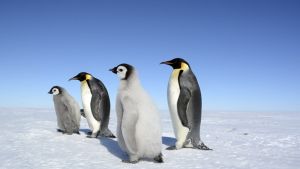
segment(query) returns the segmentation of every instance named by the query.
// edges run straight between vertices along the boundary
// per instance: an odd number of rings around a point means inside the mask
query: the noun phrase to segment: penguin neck
[[[86,92],[88,88],[89,91],[90,89],[89,88],[88,81],[86,80],[82,81],[81,82],[81,90],[82,92]]]
[[[85,80],[83,81],[81,81],[80,85],[81,83],[81,87],[82,86],[87,84],[87,81]]]
[[[181,67],[178,69],[173,69],[173,71],[171,75],[171,78],[177,78],[178,79],[180,72],[183,71],[184,72],[191,71],[190,67],[185,63],[181,63]]]
[[[181,63],[180,71],[181,70],[186,71],[190,70],[190,69],[189,65],[185,63]]]
[[[140,82],[136,71],[133,71],[130,76],[131,77],[129,77],[125,80],[120,80],[120,86],[119,88],[123,90],[123,89],[134,88],[138,87],[140,86]]]

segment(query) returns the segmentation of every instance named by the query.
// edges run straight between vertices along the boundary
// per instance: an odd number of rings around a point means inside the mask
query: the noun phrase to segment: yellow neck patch
[[[189,66],[185,63],[182,62],[181,64],[181,68],[180,69],[185,71],[186,70],[190,69],[189,68]]]
[[[182,62],[181,64],[181,68],[179,69],[174,69],[171,76],[173,77],[171,78],[174,78],[178,79],[179,74],[181,70],[184,71],[188,70],[189,68],[189,66],[185,63]]]
[[[92,76],[88,74],[87,73],[85,81],[86,80],[91,80],[92,78]]]

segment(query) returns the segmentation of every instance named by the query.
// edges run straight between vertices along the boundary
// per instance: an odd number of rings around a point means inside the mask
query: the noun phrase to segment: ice
[[[201,136],[204,143],[214,150],[212,151],[205,151],[193,149],[184,149],[172,151],[165,150],[166,147],[173,145],[175,141],[168,112],[162,111],[161,120],[163,124],[163,153],[165,162],[161,164],[154,163],[150,161],[141,161],[137,164],[127,164],[120,161],[127,157],[120,149],[115,139],[102,138],[94,139],[86,138],[86,134],[88,127],[84,118],[82,119],[81,126],[80,135],[66,135],[56,132],[56,119],[54,110],[50,109],[22,109],[2,108],[0,111],[0,126],[2,130],[0,140],[0,169],[22,169],[26,168],[37,169],[45,169],[54,168],[65,169],[70,168],[75,169],[88,168],[132,168],[143,169],[157,168],[188,169],[192,168],[207,169],[260,169],[264,168],[281,169],[298,169],[300,165],[300,113],[272,113],[218,112],[203,112],[203,118],[201,126]],[[116,124],[115,111],[111,113],[110,127],[115,134]]]

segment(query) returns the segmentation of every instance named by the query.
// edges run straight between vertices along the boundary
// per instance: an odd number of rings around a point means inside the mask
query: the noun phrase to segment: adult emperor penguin
[[[81,83],[81,94],[83,107],[85,116],[87,120],[89,126],[91,130],[92,131],[90,136],[87,137],[96,138],[99,134],[102,136],[116,138],[108,128],[110,113],[110,102],[108,93],[106,88],[102,82],[98,79],[94,77],[90,74],[85,72],[82,72],[70,79],[71,80],[79,80]]]
[[[129,160],[123,160],[123,162],[136,163],[143,158],[149,159],[153,159],[155,162],[162,163],[163,159],[161,151],[162,140],[161,139],[161,127],[160,122],[159,113],[155,105],[149,96],[146,92],[141,85],[136,71],[134,67],[128,64],[121,64],[109,70],[116,74],[120,79],[120,83],[116,101],[117,123],[117,134],[118,142],[122,150],[126,152],[129,156]]]
[[[200,149],[205,150],[210,150],[202,141],[200,138],[200,129],[202,106],[201,92],[196,78],[192,71],[190,66],[188,62],[180,58],[176,58],[172,60],[160,63],[163,64],[169,65],[174,69],[170,77],[168,87],[168,103],[172,121],[173,127],[177,141],[175,146],[172,146],[166,149],[170,150],[175,149],[179,149],[183,147],[191,147]]]
[[[80,120],[81,116],[80,113],[80,109],[78,104],[72,96],[63,88],[59,86],[53,86],[48,93],[53,95],[54,106],[55,108],[57,119],[58,130],[57,131],[64,133],[71,134],[75,133],[79,134]]]

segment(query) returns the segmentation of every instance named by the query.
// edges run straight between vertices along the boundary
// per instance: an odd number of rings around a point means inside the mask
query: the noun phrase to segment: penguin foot
[[[112,134],[113,135],[107,136],[110,138],[116,138],[116,136]]]
[[[163,160],[163,156],[161,152],[157,157],[154,158],[154,161],[157,163],[163,163],[164,161]]]
[[[208,147],[203,143],[200,144],[195,146],[194,148],[196,148],[202,150],[214,150],[212,149],[211,149]]]
[[[175,145],[173,146],[167,147],[166,150],[176,150],[176,146]]]
[[[77,131],[73,133],[80,135],[80,132],[79,131]]]
[[[97,138],[98,137],[98,133],[92,133],[92,134],[87,136],[87,138]]]
[[[100,133],[101,136],[111,138],[116,138],[116,136],[112,134],[107,135],[101,134]]]
[[[126,160],[122,160],[123,164],[124,163],[137,164],[138,162],[138,160],[132,160],[134,161]]]
[[[57,133],[58,132],[64,133],[64,131],[60,129],[57,129]]]
[[[87,138],[96,138],[96,136],[89,135],[87,136],[85,137]]]
[[[111,138],[116,138],[116,136],[108,129],[104,129],[106,130],[102,130],[100,133],[101,136]]]

